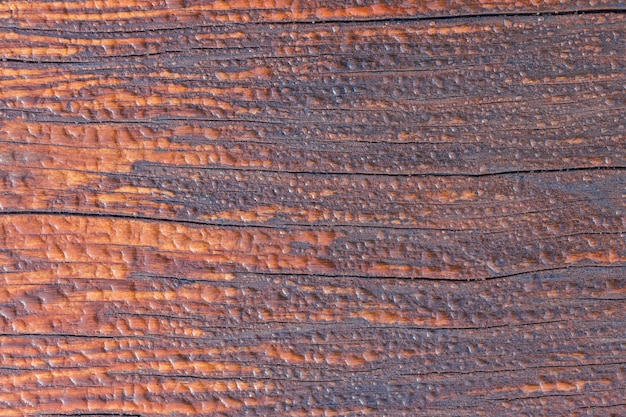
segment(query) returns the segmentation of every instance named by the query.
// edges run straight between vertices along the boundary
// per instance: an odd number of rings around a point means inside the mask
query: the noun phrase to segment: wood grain
[[[626,416],[626,53],[625,4],[609,0],[511,2],[506,0],[409,2],[351,1],[32,1],[9,0],[0,7],[0,416],[205,416]]]

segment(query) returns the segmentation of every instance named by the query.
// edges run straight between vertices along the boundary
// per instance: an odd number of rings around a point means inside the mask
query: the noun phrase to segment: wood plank
[[[0,346],[5,363],[0,374],[0,400],[8,410],[82,413],[112,411],[151,416],[177,412],[184,414],[312,415],[322,413],[388,415],[515,415],[521,412],[542,413],[548,408],[569,414],[618,412],[622,392],[626,389],[624,357],[624,268],[584,268],[518,276],[495,281],[448,283],[424,280],[382,280],[280,275],[220,274],[193,279],[135,272],[134,277],[114,280],[88,277],[76,279],[63,274],[71,267],[43,268],[55,277],[47,282],[12,284],[0,293],[3,322]]]
[[[512,2],[507,0],[446,2],[144,1],[84,2],[11,0],[0,5],[0,367],[0,415],[5,416],[208,416],[403,416],[626,415],[626,126],[626,17],[623,3],[609,0]]]
[[[37,42],[27,37],[20,42],[7,38],[0,52],[11,59],[3,64],[0,110],[3,117],[0,144],[5,166],[66,168],[71,158],[67,146],[77,147],[78,169],[129,173],[143,162],[204,168],[226,168],[321,173],[380,174],[457,174],[472,175],[541,170],[626,167],[623,114],[625,102],[623,91],[626,62],[622,45],[626,24],[624,14],[507,18],[498,17],[440,22],[376,23],[277,28],[253,25],[245,34],[238,27],[223,35],[220,28],[189,29],[153,39],[161,50],[129,44],[136,56],[86,45],[70,56],[53,56],[58,63],[28,63]],[[21,155],[28,148],[29,159],[12,158],[12,149]]]

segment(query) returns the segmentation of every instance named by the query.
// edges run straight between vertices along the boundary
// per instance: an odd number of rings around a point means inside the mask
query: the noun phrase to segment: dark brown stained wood
[[[9,1],[0,4],[0,416],[626,416],[626,6],[616,1],[274,1]]]

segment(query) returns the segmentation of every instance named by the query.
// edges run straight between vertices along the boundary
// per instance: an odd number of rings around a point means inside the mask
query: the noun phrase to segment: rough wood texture
[[[0,6],[0,416],[118,415],[129,416],[625,416],[626,410],[626,16],[623,1],[312,1],[9,1]]]

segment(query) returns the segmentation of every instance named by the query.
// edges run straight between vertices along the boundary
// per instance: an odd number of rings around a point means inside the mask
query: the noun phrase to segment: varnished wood
[[[626,17],[623,3],[611,1],[313,2],[176,1],[54,2],[9,0],[0,9],[0,416],[116,415],[463,416],[624,416],[626,384],[626,121]]]

